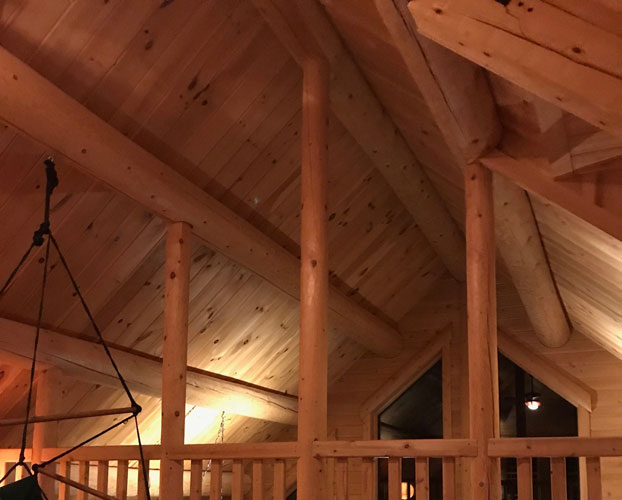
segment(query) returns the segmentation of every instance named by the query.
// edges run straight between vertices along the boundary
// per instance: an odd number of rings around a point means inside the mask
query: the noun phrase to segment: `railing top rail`
[[[322,441],[314,443],[314,454],[319,457],[363,458],[386,457],[477,457],[478,450],[476,441],[465,439],[423,439],[421,440],[349,441]],[[219,460],[252,459],[258,460],[267,459],[295,459],[299,456],[297,442],[265,442],[259,443],[190,444],[172,448],[167,454],[167,458],[174,460],[214,459]],[[85,446],[74,451],[62,459],[67,461],[134,460],[140,458],[138,446],[122,446]],[[161,460],[163,451],[161,445],[146,445],[144,449],[146,460]],[[13,461],[18,459],[19,449],[0,449],[0,461]],[[42,459],[46,460],[57,455],[67,449],[61,448],[47,448],[42,451]],[[493,449],[501,445],[493,443]]]
[[[263,443],[236,443],[214,444],[190,444],[172,448],[167,454],[167,458],[174,460],[213,459],[218,460],[241,459],[288,459],[298,458],[297,442],[265,442]]]
[[[83,461],[138,460],[140,457],[140,451],[138,446],[132,445],[114,445],[110,446],[85,446],[74,451],[61,459],[64,461]],[[150,460],[159,460],[161,457],[161,445],[143,445],[145,459]],[[68,448],[46,448],[42,450],[42,459],[47,460],[58,455]]]
[[[367,458],[386,457],[426,457],[430,458],[457,457],[476,457],[478,452],[476,440],[460,439],[422,439],[420,440],[388,440],[366,441],[326,441],[314,443],[314,453],[318,457]]]
[[[519,458],[542,457],[617,457],[622,456],[622,437],[557,437],[553,438],[497,438],[489,440],[488,449],[488,455],[492,457],[514,457]]]

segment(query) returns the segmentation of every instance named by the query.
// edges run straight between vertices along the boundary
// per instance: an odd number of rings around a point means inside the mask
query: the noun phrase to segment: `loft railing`
[[[241,500],[251,493],[253,500],[263,500],[269,493],[274,500],[286,500],[286,469],[294,466],[298,456],[296,442],[274,442],[270,443],[209,444],[184,445],[168,453],[168,458],[182,461],[187,465],[184,477],[184,494],[192,500],[200,500],[208,496],[219,500],[223,496],[232,500]],[[137,479],[142,476],[138,446],[86,446],[71,453],[56,464],[50,464],[42,472],[59,480],[56,499],[63,500],[77,499],[96,498],[107,500],[147,499],[143,481]],[[143,446],[152,495],[158,496],[159,482],[159,464],[163,451],[161,446]],[[5,471],[18,460],[19,450],[0,450],[0,472]],[[57,455],[63,450],[54,448],[41,451],[43,460]],[[272,473],[271,481],[264,472],[269,469]],[[11,480],[22,478],[12,475]],[[27,459],[31,456],[28,449]]]
[[[355,491],[349,492],[353,470],[358,472],[361,485],[360,497],[364,500],[376,499],[377,463],[386,461],[388,468],[388,500],[400,500],[402,496],[402,461],[407,458],[415,460],[415,497],[419,500],[429,499],[429,460],[434,457],[442,460],[443,500],[456,500],[456,459],[477,457],[477,443],[473,440],[449,439],[442,440],[340,441],[323,441],[314,443],[314,455],[324,463],[324,477],[328,500],[346,500]],[[236,500],[244,498],[286,500],[286,476],[295,481],[295,466],[298,455],[296,442],[272,443],[212,444],[184,445],[169,451],[168,458],[185,462],[185,493],[192,500],[199,500],[207,497],[220,500],[221,495]],[[587,500],[602,500],[601,457],[622,457],[622,438],[504,438],[489,440],[488,456],[496,458],[515,458],[517,463],[518,500],[532,500],[532,458],[550,458],[552,500],[567,499],[565,465],[567,457],[585,457],[587,465],[586,484]],[[63,500],[76,499],[99,498],[106,500],[146,499],[143,482],[139,480],[139,451],[137,446],[93,446],[79,449],[64,457],[63,461],[45,468],[46,473],[68,479],[69,483],[59,482],[56,499]],[[163,453],[161,446],[145,446],[144,450],[153,494],[157,494],[159,479],[159,461]],[[18,459],[19,451],[14,449],[0,450],[0,474]],[[43,449],[42,458],[57,456],[61,449]]]
[[[209,499],[221,499],[221,493],[230,493],[231,500],[242,500],[247,492],[252,492],[252,500],[262,500],[267,497],[266,492],[272,489],[272,499],[277,500],[286,500],[286,473],[288,465],[295,466],[298,455],[296,442],[275,442],[273,443],[211,444],[184,445],[168,453],[168,458],[175,460],[191,460],[191,484],[195,485],[191,490],[191,500],[204,498],[197,492],[202,491],[200,474],[202,464],[206,461],[210,461]],[[231,468],[231,486],[230,491],[224,491],[223,484],[223,474],[225,462],[230,462]],[[272,481],[264,475],[269,465],[272,469]],[[250,486],[244,479],[248,477],[244,472],[250,468]]]
[[[434,439],[428,440],[344,441],[336,441],[318,442],[314,445],[316,457],[326,460],[328,499],[345,500],[349,497],[348,487],[350,482],[348,477],[350,466],[355,460],[360,461],[362,494],[362,500],[376,500],[376,483],[375,464],[382,459],[388,461],[388,500],[402,500],[402,460],[406,458],[415,458],[415,497],[419,500],[429,500],[429,458],[440,458],[443,462],[443,500],[456,500],[455,463],[457,458],[477,456],[477,444],[474,440],[452,439]]]
[[[584,457],[586,461],[586,482],[587,500],[602,500],[601,457],[622,457],[622,438],[599,438],[561,437],[559,438],[511,438],[493,439],[489,441],[488,450],[488,456],[499,458],[515,458],[517,462],[517,476],[518,496],[519,500],[531,500],[533,488],[532,481],[532,458],[546,458],[550,459],[551,481],[551,499],[556,500],[567,499],[566,459],[573,457]]]

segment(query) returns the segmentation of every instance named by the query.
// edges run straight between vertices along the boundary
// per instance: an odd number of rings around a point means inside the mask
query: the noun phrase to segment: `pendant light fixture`
[[[534,391],[534,381],[533,376],[530,376],[531,380],[531,388],[530,392],[525,395],[525,405],[529,410],[534,411],[538,410],[542,406],[542,401],[540,395]]]

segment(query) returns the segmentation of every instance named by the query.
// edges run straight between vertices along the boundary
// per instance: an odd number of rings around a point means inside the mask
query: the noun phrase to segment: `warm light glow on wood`
[[[401,499],[404,500],[408,500],[412,498],[413,498],[415,490],[414,491],[414,486],[408,482],[405,481],[401,483]]]

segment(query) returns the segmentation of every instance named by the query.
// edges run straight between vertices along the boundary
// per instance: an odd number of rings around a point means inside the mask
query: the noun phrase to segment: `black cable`
[[[76,282],[60,249],[58,244],[51,231],[50,230],[49,236],[70,279],[74,289],[98,337],[100,342],[104,349],[130,401],[131,406],[135,408],[135,411],[140,410],[140,407],[135,400],[113,357],[87,304]]]
[[[17,265],[11,273],[0,291],[0,298],[4,294],[12,282],[14,278],[27,259],[35,245],[36,244],[32,243]]]
[[[0,484],[5,481],[12,472],[16,469],[19,464],[17,463],[16,463],[12,465],[5,474],[0,480]]]
[[[111,353],[107,344],[83,296],[58,244],[50,230],[49,236],[70,279],[74,289],[105,351],[107,356],[117,375],[127,395],[134,410],[133,414],[124,420],[124,422],[133,417],[135,421],[137,437],[143,472],[143,479],[145,483],[147,495],[149,500],[151,499],[149,489],[149,480],[145,464],[144,452],[139,429],[137,416],[142,409],[135,400]],[[113,426],[112,428],[105,431],[106,432],[117,426]]]
[[[101,431],[95,435],[88,438],[76,445],[69,449],[62,452],[56,456],[38,464],[32,465],[35,472],[39,469],[43,468],[51,463],[55,462],[76,450],[82,447],[96,439],[102,436],[108,432],[124,424],[136,416],[131,415],[113,424],[107,428]]]
[[[20,269],[26,261],[35,246],[42,246],[45,242],[45,236],[48,236],[45,254],[41,293],[30,374],[30,378],[25,421],[22,437],[21,449],[18,462],[12,466],[0,480],[1,484],[18,465],[24,467],[30,476],[37,475],[37,471],[49,464],[58,460],[134,418],[135,423],[144,481],[148,498],[150,500],[149,481],[137,417],[142,409],[135,400],[112,355],[67,263],[58,244],[50,229],[50,204],[52,193],[59,183],[53,159],[49,158],[45,162],[47,179],[45,197],[44,220],[34,234],[31,245],[10,275],[0,292],[0,298],[8,288]],[[79,299],[130,402],[133,409],[132,414],[73,447],[44,462],[32,465],[32,472],[25,462],[25,453],[28,427],[31,409],[38,347],[42,325],[44,302],[48,275],[50,246],[52,242],[70,279],[75,292]],[[46,500],[45,493],[41,491]]]
[[[41,293],[36,330],[30,374],[30,378],[29,387],[26,410],[26,417],[23,430],[21,446],[18,464],[25,466],[25,454],[28,426],[32,402],[32,395],[34,382],[38,347],[42,321],[45,293],[47,282],[50,245],[50,239],[48,238],[45,254]]]

